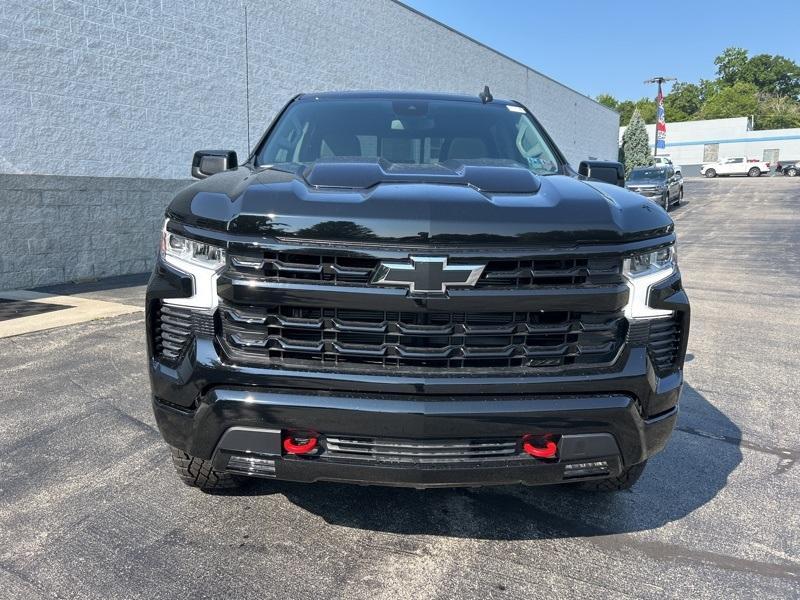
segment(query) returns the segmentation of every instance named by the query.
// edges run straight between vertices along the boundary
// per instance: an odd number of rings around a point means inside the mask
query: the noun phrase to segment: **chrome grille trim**
[[[258,276],[259,280],[275,283],[302,282],[313,282],[323,285],[368,285],[380,268],[383,260],[379,255],[365,251],[357,256],[352,250],[331,250],[295,248],[287,251],[267,250],[257,255],[230,255],[229,267],[246,277]],[[490,254],[483,259],[476,256],[461,257],[456,253],[447,253],[448,264],[455,266],[481,263],[485,265],[480,276],[475,282],[474,287],[488,289],[526,289],[542,287],[600,285],[621,282],[621,260],[616,258],[518,258],[498,259]],[[392,262],[404,262],[401,257]]]

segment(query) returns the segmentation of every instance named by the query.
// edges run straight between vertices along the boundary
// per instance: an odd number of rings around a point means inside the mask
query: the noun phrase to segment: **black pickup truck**
[[[400,93],[335,93],[299,95],[287,103],[243,165],[232,151],[197,151],[191,173],[202,180],[179,192],[167,209],[160,249],[145,301],[152,407],[179,474],[186,483],[208,490],[237,485],[247,476],[304,482],[333,481],[418,487],[571,483],[593,490],[624,490],[638,479],[648,458],[664,447],[676,421],[689,325],[689,306],[676,261],[674,223],[662,208],[621,187],[620,164],[585,161],[576,173],[532,114],[518,102],[493,99],[487,90],[478,97]]]

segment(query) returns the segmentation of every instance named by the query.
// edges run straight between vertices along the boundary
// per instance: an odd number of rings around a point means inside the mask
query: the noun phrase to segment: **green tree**
[[[656,114],[657,108],[655,99],[644,97],[635,102],[635,109],[638,110],[643,120],[648,124],[652,124],[656,122]]]
[[[700,114],[702,119],[712,119],[748,116],[754,114],[758,107],[758,90],[754,84],[739,81],[731,86],[724,87],[715,94],[706,100]]]
[[[620,151],[620,161],[625,165],[625,176],[627,178],[634,167],[641,166],[647,166],[653,164],[653,160],[649,146],[649,141],[645,123],[638,109],[634,109],[632,116],[622,138],[622,145]]]
[[[616,109],[620,114],[620,123],[626,123],[630,121],[635,111],[638,110],[641,116],[646,123],[655,123],[656,117],[656,105],[654,99],[642,98],[637,101],[632,101],[628,100],[622,101],[617,104]]]
[[[758,105],[755,115],[755,129],[800,128],[800,103],[792,98],[787,96],[774,96],[762,94],[759,98]]]
[[[715,58],[714,63],[717,67],[717,74],[720,81],[723,85],[731,86],[741,80],[743,71],[748,62],[748,53],[746,49],[735,47],[728,47],[720,55]]]
[[[615,97],[610,94],[602,93],[595,97],[597,102],[604,106],[613,110],[618,110],[618,105],[619,103]]]
[[[760,54],[749,59],[742,71],[740,80],[754,84],[760,92],[777,96],[785,96],[795,99],[800,99],[800,66],[791,60],[779,55]]]
[[[718,93],[723,86],[719,79],[711,80],[701,79],[698,85],[699,85],[701,92],[701,96],[703,103],[713,96]]]
[[[616,110],[620,113],[620,123],[625,123],[629,122],[632,116],[635,109],[635,103],[629,100],[625,100],[618,103]]]
[[[786,96],[800,100],[800,66],[792,60],[780,55],[760,54],[749,58],[747,50],[741,48],[731,47],[724,50],[722,54],[716,57],[714,62],[717,66],[718,82],[723,86],[732,86],[738,82],[752,83],[760,92],[778,96]]]
[[[676,82],[669,93],[665,98],[664,103],[667,122],[673,122],[686,121],[696,117],[703,105],[703,91],[700,86],[695,84],[682,82]]]

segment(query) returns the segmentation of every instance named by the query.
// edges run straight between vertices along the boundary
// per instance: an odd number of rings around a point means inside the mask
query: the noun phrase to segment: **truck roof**
[[[320,99],[374,99],[407,100],[411,99],[424,100],[444,100],[482,103],[476,92],[475,96],[457,94],[419,91],[402,92],[396,91],[366,91],[335,91],[311,93],[303,93],[298,97],[298,101],[312,101]],[[516,105],[517,101],[494,98],[489,104]]]

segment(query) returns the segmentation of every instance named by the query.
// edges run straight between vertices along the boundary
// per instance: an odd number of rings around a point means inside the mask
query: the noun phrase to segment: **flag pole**
[[[656,110],[657,117],[654,132],[654,157],[658,155],[659,141],[659,134],[661,134],[661,139],[665,146],[666,131],[665,111],[663,105],[663,97],[662,84],[667,81],[675,81],[677,78],[658,76],[643,82],[647,84],[657,83],[658,89],[656,100],[657,103]]]
[[[657,83],[658,92],[657,93],[657,120],[655,128],[655,136],[654,153],[654,157],[657,156],[659,144],[658,145],[659,130],[659,126],[661,122],[659,111],[659,109],[663,107],[662,82],[662,79],[659,79]]]

